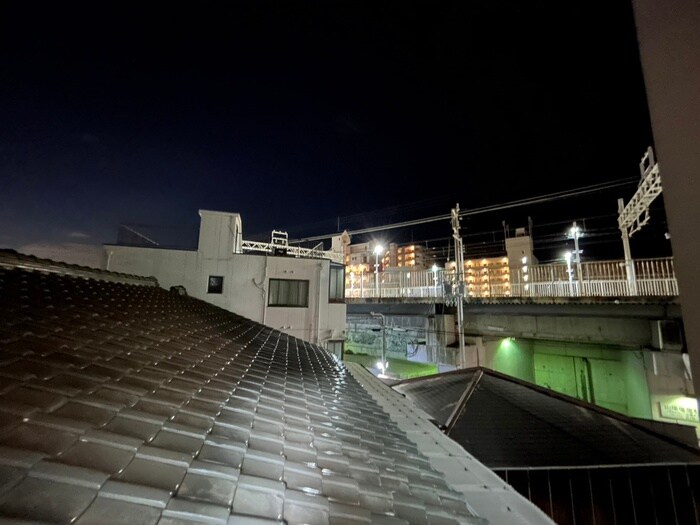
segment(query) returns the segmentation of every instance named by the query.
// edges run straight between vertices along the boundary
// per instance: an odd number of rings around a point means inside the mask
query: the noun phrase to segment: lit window
[[[289,307],[308,307],[308,300],[309,280],[304,280],[270,279],[269,283],[268,306]]]

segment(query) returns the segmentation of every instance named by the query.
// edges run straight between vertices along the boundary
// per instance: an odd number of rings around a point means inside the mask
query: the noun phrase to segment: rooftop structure
[[[327,259],[331,260],[342,265],[344,259],[342,251],[324,251],[322,242],[316,248],[306,248],[295,246],[289,244],[288,233],[283,231],[273,230],[270,243],[243,240],[240,247],[240,251],[256,252],[265,253],[276,255],[288,255],[296,257]]]
[[[418,410],[363,369],[348,369],[325,349],[199,300],[154,286],[153,280],[119,280],[117,275],[100,272],[85,276],[84,269],[44,267],[34,259],[30,269],[19,257],[15,264],[0,267],[0,519],[74,523],[182,524],[191,523],[227,524],[304,523],[315,524],[366,523],[392,524],[421,523],[470,524],[551,523],[543,514],[433,426]]]
[[[181,286],[190,295],[308,341],[335,349],[340,356],[345,331],[344,268],[324,256],[327,252],[289,246],[285,232],[275,232],[271,243],[255,243],[242,240],[242,222],[239,214],[224,212],[200,210],[201,223],[197,250],[177,250],[154,247],[110,245],[105,246],[106,269],[144,276],[155,276],[163,287]]]

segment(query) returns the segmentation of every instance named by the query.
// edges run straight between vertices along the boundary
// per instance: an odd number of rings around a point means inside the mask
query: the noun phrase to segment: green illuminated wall
[[[490,367],[497,371],[528,382],[534,382],[535,378],[533,364],[533,354],[532,343],[530,340],[510,338],[505,338],[494,342],[486,343],[487,350],[487,354],[491,354]]]
[[[535,374],[536,384],[594,403],[600,406],[626,414],[630,413],[629,408],[627,386],[628,374],[622,361],[623,351],[599,345],[579,345],[563,343],[535,341]]]
[[[651,404],[641,353],[606,345],[562,343],[550,341],[504,338],[484,343],[487,366],[502,373],[587,401],[594,402],[600,406],[635,417],[651,418]]]
[[[644,365],[644,358],[641,351],[627,351],[621,353],[622,362],[624,366],[629,415],[636,417],[651,419],[653,418],[650,392],[646,377],[646,371]]]

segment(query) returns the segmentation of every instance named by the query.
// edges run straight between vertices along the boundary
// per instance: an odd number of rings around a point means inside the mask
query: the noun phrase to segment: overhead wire
[[[604,183],[600,183],[572,189],[496,204],[466,210],[459,213],[460,218],[519,207],[544,203],[562,199],[580,196],[629,185],[638,178],[626,178]],[[435,216],[370,227],[349,231],[348,235],[358,235],[436,222],[451,219],[451,214],[444,214]],[[338,234],[338,232],[290,240],[289,243],[295,243],[309,242],[327,239]]]

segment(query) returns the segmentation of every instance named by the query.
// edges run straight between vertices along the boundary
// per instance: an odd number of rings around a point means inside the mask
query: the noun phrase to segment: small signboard
[[[693,406],[686,402],[682,403],[677,400],[673,400],[669,401],[662,401],[659,403],[661,416],[665,418],[696,423],[700,423],[700,419],[698,413],[697,405]],[[693,398],[692,402],[696,402]]]

